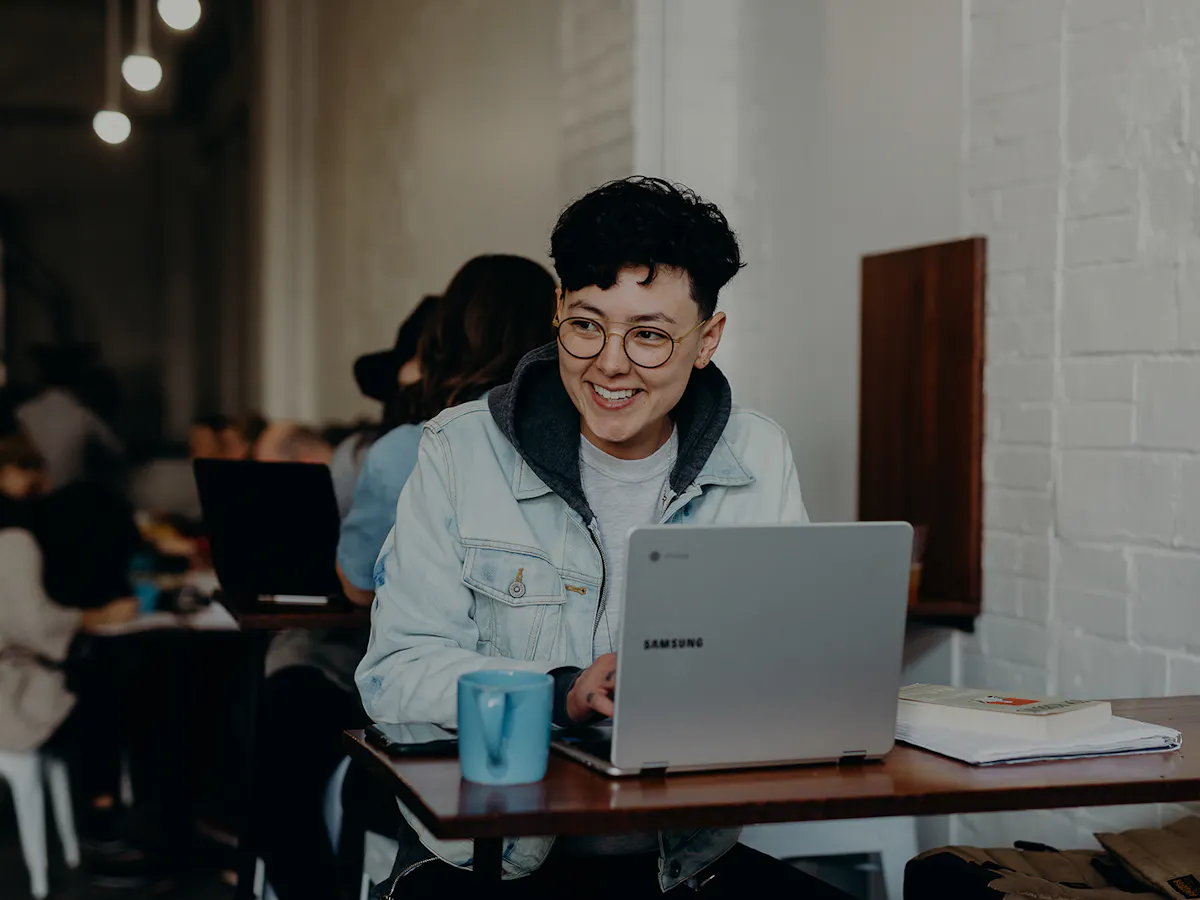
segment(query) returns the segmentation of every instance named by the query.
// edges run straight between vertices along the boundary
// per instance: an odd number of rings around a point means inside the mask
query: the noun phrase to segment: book
[[[1053,697],[1027,698],[1000,695],[984,690],[924,684],[913,684],[901,688],[897,722],[913,728],[927,727],[1042,741],[1066,739],[1104,726],[1111,719],[1111,705],[1104,701],[1087,701]]]
[[[1174,729],[1112,716],[1107,723],[1088,733],[1071,738],[1056,740],[1029,740],[1010,736],[897,724],[896,737],[901,742],[977,766],[1026,763],[1108,756],[1171,752],[1181,748],[1182,734]]]

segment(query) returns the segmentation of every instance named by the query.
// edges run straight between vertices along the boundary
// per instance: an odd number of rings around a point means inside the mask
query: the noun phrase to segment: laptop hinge
[[[644,776],[665,775],[669,766],[669,762],[663,761],[655,761],[642,764],[639,774]]]
[[[844,751],[839,760],[839,765],[844,764],[851,764],[859,762],[863,762],[866,758],[866,751],[861,750],[855,751]]]

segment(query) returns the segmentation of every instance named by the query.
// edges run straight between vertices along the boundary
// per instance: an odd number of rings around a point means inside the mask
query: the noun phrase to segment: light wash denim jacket
[[[596,523],[581,488],[579,466],[579,418],[560,380],[556,348],[552,344],[526,355],[510,384],[493,390],[487,399],[452,408],[425,424],[415,468],[399,498],[395,528],[385,541],[375,568],[375,597],[369,646],[355,676],[366,712],[377,722],[456,724],[456,683],[461,673],[490,668],[553,671],[565,666],[584,667],[610,648],[595,628],[604,570]],[[698,524],[805,523],[807,519],[788,439],[778,424],[755,412],[732,408],[727,380],[714,366],[693,372],[688,388],[672,415],[679,432],[679,457],[670,479],[663,522]],[[660,834],[660,886],[665,891],[691,878],[737,843],[739,829],[705,829]],[[536,870],[548,856],[554,838],[522,837],[506,840],[503,857],[505,877],[518,877]],[[407,809],[403,812],[428,849],[454,866],[470,866],[472,842],[436,840]],[[519,574],[525,591],[509,591]]]

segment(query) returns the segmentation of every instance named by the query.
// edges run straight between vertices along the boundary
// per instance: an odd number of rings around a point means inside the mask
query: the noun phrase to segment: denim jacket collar
[[[559,374],[557,344],[548,344],[527,354],[518,365],[511,382],[491,391],[487,397],[493,420],[520,455],[511,486],[517,499],[527,499],[554,491],[587,523],[594,518],[582,488],[578,461],[580,426],[579,414],[566,391]],[[715,484],[734,485],[751,483],[754,479],[722,436],[732,409],[731,391],[727,380],[714,364],[692,372],[687,388],[672,414],[679,433],[679,453],[670,478],[670,488],[678,495],[694,485]]]

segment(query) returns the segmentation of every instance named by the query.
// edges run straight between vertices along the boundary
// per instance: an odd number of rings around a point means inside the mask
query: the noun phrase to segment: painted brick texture
[[[972,230],[989,237],[985,562],[985,614],[976,635],[963,638],[963,680],[998,689],[1059,692],[1079,696],[1151,696],[1200,690],[1200,2],[1172,0],[970,0],[967,46],[968,130],[964,207]],[[1017,837],[1075,846],[1090,842],[1092,827],[1157,821],[1168,812],[1143,809],[963,817],[960,840],[1007,843]]]

